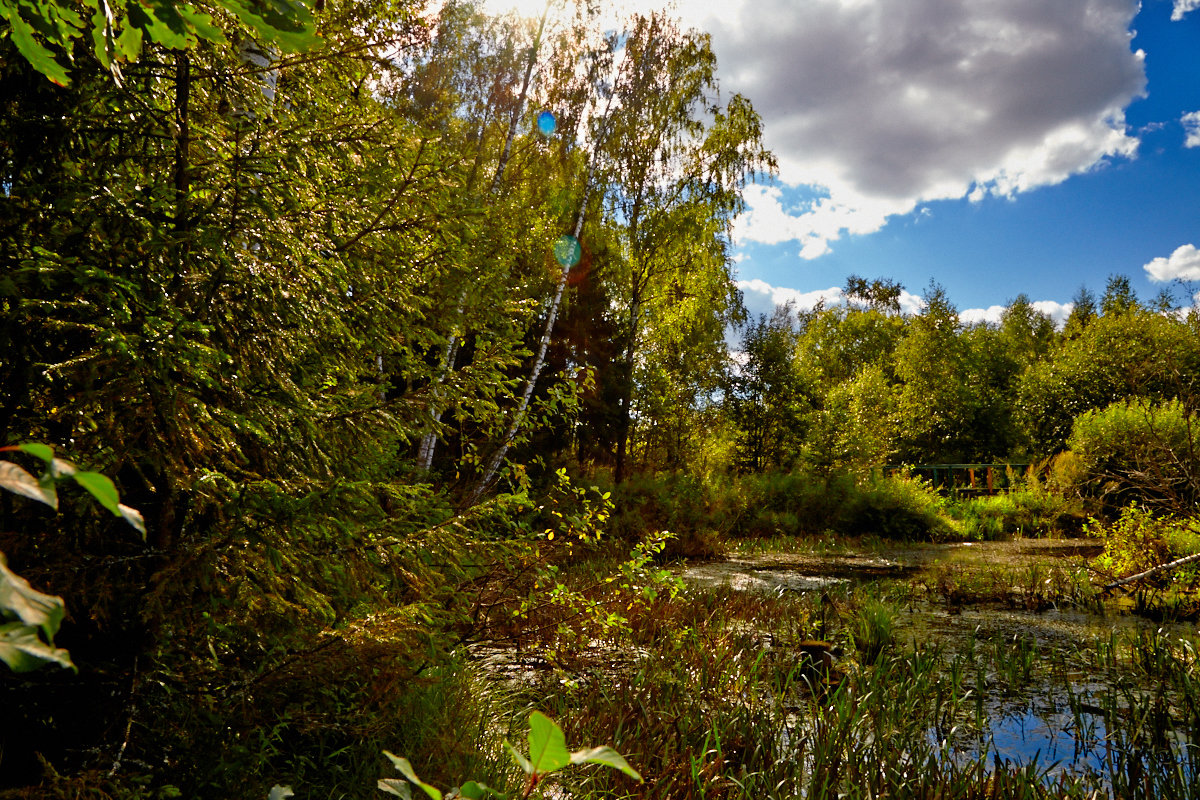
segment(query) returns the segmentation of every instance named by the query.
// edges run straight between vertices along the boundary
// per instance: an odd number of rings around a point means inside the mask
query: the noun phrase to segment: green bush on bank
[[[1105,539],[1105,553],[1098,560],[1097,565],[1116,576],[1124,576],[1138,573],[1200,551],[1200,531],[1195,526],[1166,515],[1157,514],[1135,502],[1123,509],[1118,519],[1110,524],[1102,524],[1093,520],[1088,529]],[[1200,576],[1194,564],[1164,576],[1164,580],[1194,586]]]
[[[1081,534],[1086,517],[1080,500],[1051,492],[1033,483],[1008,492],[991,496],[968,498],[957,502],[953,508],[954,515],[961,523],[964,537],[977,540],[994,540],[1012,536],[1037,537],[1074,536]]]
[[[618,536],[631,540],[648,530],[671,530],[679,536],[668,555],[694,557],[718,555],[723,540],[781,536],[870,535],[909,540],[942,540],[962,536],[962,526],[950,514],[951,503],[920,480],[908,477],[872,475],[861,478],[843,474],[822,475],[810,472],[790,472],[718,477],[706,480],[680,474],[639,476],[612,490],[614,506],[610,529]]]
[[[1200,449],[1192,410],[1177,400],[1158,402],[1137,398],[1115,402],[1103,409],[1089,410],[1075,419],[1068,443],[1078,462],[1073,490],[1102,504],[1102,510],[1109,514],[1133,501],[1166,503],[1181,508],[1195,505],[1200,499]]]

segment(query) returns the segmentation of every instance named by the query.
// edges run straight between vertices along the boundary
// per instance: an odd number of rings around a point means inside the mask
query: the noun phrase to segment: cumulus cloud
[[[996,305],[992,305],[985,309],[966,309],[959,312],[959,318],[962,323],[970,325],[980,323],[999,324],[1006,306]]]
[[[1057,327],[1062,328],[1073,309],[1075,304],[1071,302],[1065,303],[1061,303],[1054,301],[1034,301],[1032,305],[1034,309],[1050,317],[1054,322]]]
[[[1174,21],[1180,21],[1187,13],[1200,7],[1200,0],[1175,0],[1171,18]]]
[[[744,303],[752,318],[762,314],[770,315],[776,306],[791,301],[797,311],[810,311],[819,304],[829,307],[845,304],[846,298],[843,290],[839,287],[803,292],[790,288],[773,286],[760,279],[738,281],[737,286],[742,291]],[[899,300],[901,314],[918,314],[924,307],[924,302],[920,296],[902,290]]]
[[[1185,138],[1184,147],[1200,147],[1200,110],[1182,115],[1181,122],[1185,131]]]
[[[752,319],[764,314],[769,316],[777,306],[790,301],[794,303],[796,310],[801,311],[811,310],[822,302],[827,306],[838,305],[842,300],[844,295],[841,289],[837,287],[806,292],[784,287],[775,287],[759,279],[745,281],[737,281],[737,286],[742,291],[744,303]]]
[[[749,211],[737,232],[740,241],[800,241],[802,257],[822,255],[840,236],[877,231],[891,216],[910,213],[923,203],[940,199],[1012,195],[1062,181],[1115,157],[1134,157],[1138,140],[1125,129],[1124,108],[1145,90],[1143,53],[1131,51],[1129,26],[1137,9],[1137,0],[967,0],[958,4],[936,0],[814,0],[798,5],[792,0],[741,0],[701,18],[698,4],[691,8],[692,22],[712,32],[724,89],[746,93],[764,119],[766,141],[779,158],[783,184],[816,188],[815,198],[796,208],[782,208],[779,190],[761,186],[747,196]]]
[[[994,325],[999,323],[1007,306],[999,305],[992,305],[985,309],[975,308],[959,311],[959,320],[966,325],[985,323]],[[1048,316],[1058,328],[1062,327],[1074,307],[1073,303],[1061,303],[1054,301],[1035,301],[1030,304],[1035,310]]]
[[[1143,268],[1151,280],[1157,282],[1167,282],[1175,280],[1193,281],[1200,280],[1200,252],[1193,244],[1186,244],[1179,247],[1168,257],[1158,257],[1145,264]]]

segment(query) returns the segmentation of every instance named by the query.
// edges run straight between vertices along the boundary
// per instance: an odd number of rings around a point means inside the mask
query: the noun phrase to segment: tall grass
[[[614,533],[631,540],[650,530],[670,529],[679,536],[671,551],[675,555],[695,556],[719,554],[723,541],[793,536],[842,535],[874,535],[894,539],[927,541],[960,538],[961,526],[950,514],[950,502],[918,479],[896,476],[871,475],[864,477],[799,472],[758,474],[701,480],[681,475],[641,476],[612,489],[614,508],[611,523]]]
[[[1082,531],[1086,520],[1081,501],[1045,489],[1034,483],[1007,492],[991,496],[968,498],[957,501],[952,508],[953,515],[959,520],[964,537],[976,540],[997,540],[1015,536],[1028,537],[1078,536]]]
[[[642,786],[602,770],[568,774],[572,796],[824,798],[1200,797],[1196,749],[1187,738],[1200,736],[1200,682],[1194,645],[1147,634],[1096,642],[1077,651],[1059,652],[1024,636],[961,641],[953,646],[902,646],[889,629],[891,609],[874,597],[752,594],[720,590],[690,590],[629,620],[639,655],[625,670],[586,669],[579,680],[551,674],[524,697],[563,724],[569,742],[611,742],[647,778]],[[1104,752],[1099,772],[1075,772],[1037,754],[1017,763],[997,756],[990,736],[993,717],[1020,698],[1044,698],[1051,691],[1073,715],[1080,747]],[[831,649],[847,651],[831,672],[814,671],[802,654],[816,635],[828,636]],[[1088,686],[1075,685],[1080,674],[1093,676]],[[826,613],[830,603],[842,605],[839,613]]]

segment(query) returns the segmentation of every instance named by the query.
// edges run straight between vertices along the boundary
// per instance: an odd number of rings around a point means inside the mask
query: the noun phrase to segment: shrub
[[[980,540],[998,540],[1012,535],[1029,536],[1071,536],[1081,532],[1085,519],[1080,500],[1049,491],[1034,480],[1027,485],[1006,493],[985,497],[977,497],[961,501],[954,507],[955,515],[961,522],[963,535],[968,538]]]
[[[962,529],[948,514],[948,500],[918,478],[899,476],[881,476],[873,475],[858,488],[848,504],[840,527],[844,532],[854,534],[873,534],[888,538],[911,540],[942,540],[961,536]]]
[[[1178,522],[1166,517],[1157,516],[1143,506],[1133,503],[1124,509],[1117,520],[1110,525],[1100,526],[1099,530],[1105,541],[1105,552],[1099,563],[1106,569],[1115,574],[1122,575],[1137,573],[1168,562],[1174,558],[1184,554],[1172,547],[1186,546],[1193,543],[1182,537]]]
[[[1191,410],[1177,400],[1151,404],[1143,399],[1114,402],[1105,409],[1085,412],[1076,418],[1068,444],[1080,461],[1075,487],[1081,494],[1101,500],[1109,511],[1134,501],[1167,504],[1176,509],[1193,508],[1200,498],[1200,453]]]

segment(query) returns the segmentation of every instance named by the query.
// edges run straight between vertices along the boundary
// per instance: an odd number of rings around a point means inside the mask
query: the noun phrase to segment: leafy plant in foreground
[[[8,569],[3,553],[0,553],[0,621],[0,658],[15,672],[30,671],[48,663],[56,663],[65,668],[75,669],[67,650],[54,647],[53,640],[66,613],[62,598],[35,591],[26,580]],[[101,505],[145,534],[144,522],[138,511],[120,503],[118,492],[110,479],[99,473],[79,470],[70,462],[54,457],[52,448],[39,442],[3,447],[0,451],[20,451],[37,457],[45,463],[45,470],[39,479],[11,461],[0,461],[0,488],[39,501],[58,510],[56,482],[70,477],[90,493]]]
[[[529,757],[524,756],[505,740],[505,747],[528,778],[519,797],[529,798],[546,777],[572,764],[594,763],[610,766],[639,781],[643,779],[618,752],[607,746],[594,747],[571,752],[567,749],[563,732],[557,724],[541,712],[533,711],[529,720]],[[420,780],[408,759],[383,751],[407,780],[393,779],[379,779],[378,788],[389,794],[411,800],[412,796],[411,783],[419,787],[433,800],[443,800],[444,795],[440,790]],[[450,790],[444,797],[464,797],[470,800],[481,800],[489,796],[502,798],[506,796],[483,784],[473,781],[468,781]]]

